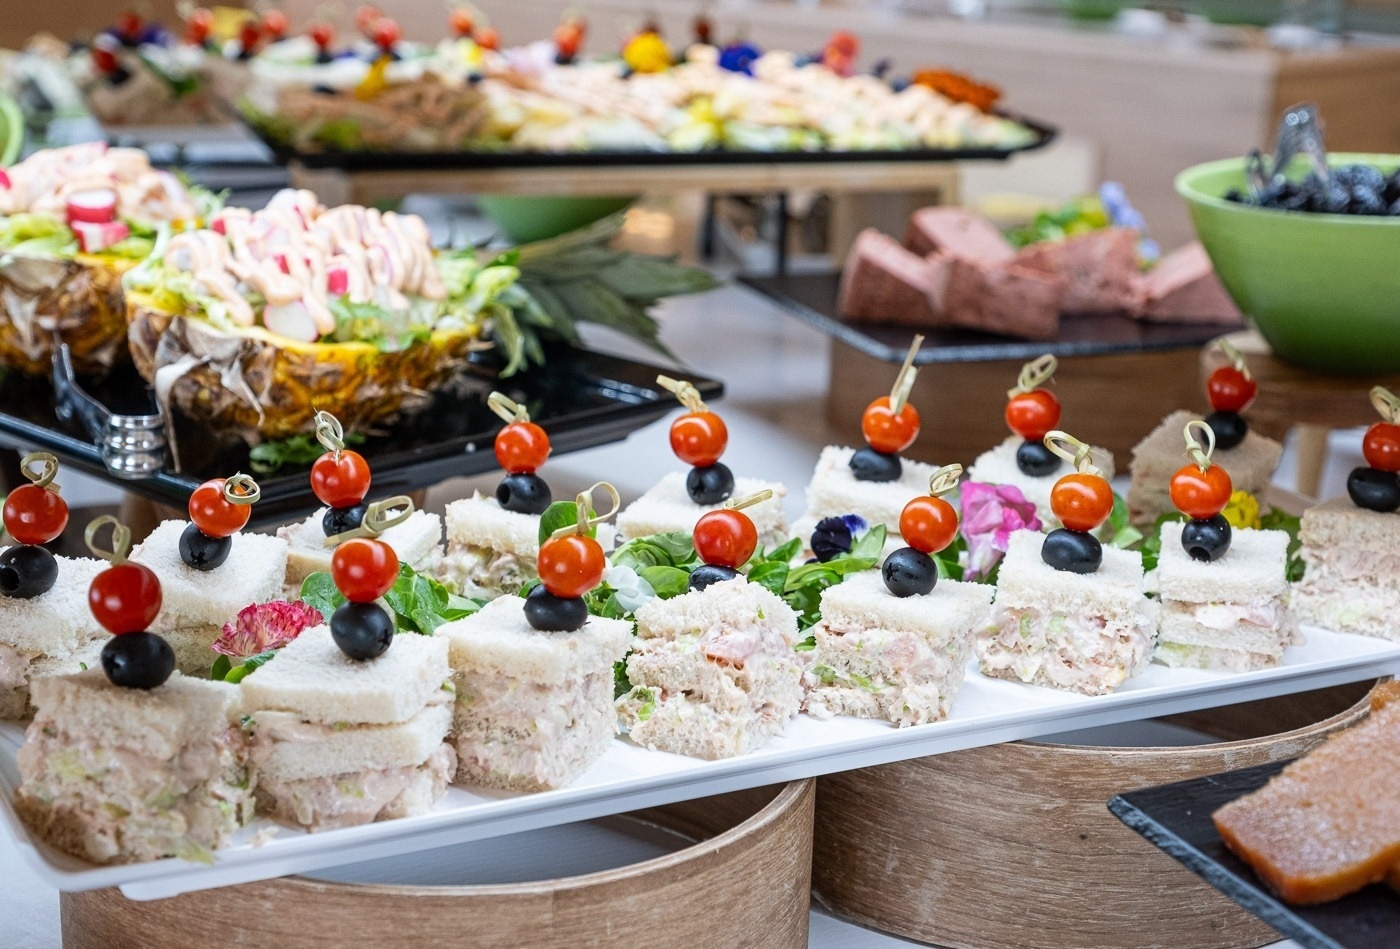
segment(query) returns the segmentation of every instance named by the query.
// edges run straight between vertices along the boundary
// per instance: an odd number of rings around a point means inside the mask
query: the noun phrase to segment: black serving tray
[[[1210,820],[1213,812],[1228,802],[1260,788],[1289,762],[1279,762],[1120,795],[1109,802],[1108,808],[1127,825],[1282,934],[1308,949],[1393,949],[1400,944],[1400,894],[1378,884],[1331,903],[1297,907],[1279,901],[1250,868],[1229,851]]]
[[[1063,314],[1058,338],[1051,340],[1027,340],[970,330],[952,329],[918,329],[906,326],[848,322],[840,318],[837,307],[840,273],[762,277],[744,276],[739,281],[770,298],[785,311],[830,336],[874,358],[890,362],[903,362],[914,334],[925,335],[925,344],[915,358],[915,364],[1004,360],[1028,361],[1046,353],[1061,357],[1112,355],[1200,347],[1237,327],[1219,324],[1183,324],[1146,322],[1123,314]]]
[[[943,162],[973,160],[1005,160],[1018,153],[1040,149],[1051,143],[1058,134],[1055,128],[1018,115],[1002,114],[1030,129],[1036,136],[1025,144],[1006,148],[975,147],[959,149],[764,151],[715,149],[699,152],[594,150],[567,152],[462,150],[458,151],[346,151],[334,150],[300,151],[268,138],[255,122],[246,123],[282,163],[296,162],[307,168],[330,168],[348,171],[401,171],[560,168],[613,168],[643,166],[710,166],[841,163],[912,162]]]
[[[488,393],[497,388],[529,408],[532,418],[548,430],[556,455],[617,441],[670,412],[677,404],[673,395],[656,384],[657,373],[676,371],[585,349],[559,347],[548,350],[546,364],[509,379],[499,379],[489,361],[474,363],[423,410],[403,418],[355,447],[373,466],[375,498],[428,488],[451,477],[479,474],[497,468],[492,441],[502,423],[485,404]],[[240,442],[219,441],[182,419],[173,419],[184,469],[177,473],[169,465],[152,477],[130,480],[117,478],[106,469],[96,444],[80,426],[58,421],[51,380],[8,373],[0,381],[0,447],[51,450],[62,462],[157,502],[184,508],[193,489],[207,479],[251,470],[248,447]],[[258,476],[263,496],[254,509],[253,526],[281,523],[309,514],[320,505],[309,487],[308,465],[285,465],[275,473]],[[141,414],[151,411],[150,394],[142,379],[128,365],[101,381],[81,380],[88,393],[116,413]],[[707,401],[723,396],[723,384],[714,380],[689,376]]]

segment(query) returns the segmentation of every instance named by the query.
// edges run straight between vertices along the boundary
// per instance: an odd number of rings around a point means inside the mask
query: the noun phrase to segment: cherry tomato
[[[114,53],[110,50],[100,46],[94,46],[91,50],[91,57],[95,67],[104,74],[109,74],[114,72],[118,69],[119,63]]]
[[[476,32],[474,39],[477,45],[484,49],[491,50],[499,50],[501,41],[499,32],[496,28],[489,26],[485,26]]]
[[[117,17],[117,31],[120,37],[129,42],[133,42],[138,39],[143,27],[142,17],[134,11],[127,11]]]
[[[106,568],[93,579],[88,592],[88,602],[93,615],[102,626],[115,635],[145,631],[159,614],[162,604],[162,594],[159,580],[151,570],[143,565],[131,562],[126,562]]]
[[[893,411],[889,396],[884,396],[873,401],[864,412],[862,419],[862,432],[871,448],[885,454],[893,454],[904,450],[914,443],[920,431],[920,420],[918,412],[911,403],[906,403],[897,415]]]
[[[398,577],[399,561],[395,551],[386,543],[376,539],[360,537],[348,539],[337,546],[332,556],[331,572],[333,583],[350,602],[363,603],[373,602],[388,592]]]
[[[291,24],[286,14],[279,10],[267,10],[262,17],[263,30],[274,40],[284,38],[289,30]]]
[[[1223,366],[1213,371],[1207,382],[1207,394],[1212,408],[1218,411],[1241,412],[1253,401],[1257,392],[1257,382],[1232,366]]]
[[[958,533],[958,516],[951,504],[942,498],[925,495],[916,497],[906,504],[900,516],[899,524],[901,534],[908,546],[927,554],[937,553],[952,543]]]
[[[335,452],[328,452],[316,460],[311,471],[311,484],[313,492],[323,503],[333,508],[352,506],[360,503],[368,493],[371,482],[370,468],[364,458],[356,452],[342,449],[337,459]]]
[[[335,32],[333,25],[323,21],[317,21],[307,26],[307,33],[319,50],[326,50],[334,40]]]
[[[457,8],[452,10],[449,19],[450,27],[458,37],[468,37],[474,32],[474,19],[470,11],[465,8]]]
[[[698,467],[707,467],[716,463],[726,449],[728,437],[727,427],[719,416],[710,412],[691,412],[677,418],[672,424],[670,431],[670,444],[675,455],[686,464]]]
[[[1009,399],[1005,409],[1005,418],[1009,428],[1016,434],[1029,441],[1040,441],[1049,432],[1058,426],[1061,416],[1061,407],[1055,395],[1044,389],[1034,389],[1028,392],[1018,393]]]
[[[68,506],[62,497],[55,491],[32,484],[26,484],[13,489],[3,503],[3,521],[5,528],[18,543],[25,544],[45,544],[57,538],[67,526],[69,515]]]
[[[494,444],[495,455],[499,465],[510,474],[533,473],[543,465],[551,450],[548,434],[539,426],[531,422],[519,421],[508,424],[497,434]]]
[[[698,555],[704,563],[736,569],[747,563],[757,549],[758,537],[755,525],[747,515],[738,510],[718,509],[707,513],[698,520],[693,531],[693,542]]]
[[[1169,491],[1172,502],[1180,510],[1193,519],[1209,519],[1220,513],[1228,503],[1233,489],[1230,475],[1220,465],[1212,465],[1203,472],[1197,464],[1192,463],[1181,468],[1172,476]]]
[[[600,583],[607,566],[606,556],[597,541],[585,535],[571,534],[547,540],[541,547],[538,559],[538,570],[542,583],[551,594],[564,598],[581,597]]]
[[[380,17],[371,28],[371,40],[381,51],[390,52],[393,48],[402,38],[402,29],[396,21],[388,17]]]
[[[221,538],[230,536],[245,527],[251,515],[251,505],[241,505],[232,503],[225,498],[225,479],[219,478],[202,483],[192,494],[188,506],[190,519],[201,532],[212,538]]]
[[[364,4],[357,8],[354,15],[354,22],[357,30],[367,36],[376,22],[383,17],[383,13],[376,5]]]
[[[190,43],[202,46],[212,33],[214,22],[213,12],[205,8],[197,8],[191,12],[187,20],[187,35]]]
[[[1054,514],[1067,529],[1079,531],[1091,531],[1107,519],[1113,508],[1113,493],[1108,481],[1097,475],[1082,473],[1074,473],[1061,477],[1051,490],[1051,507]]]
[[[1400,424],[1388,422],[1376,422],[1368,428],[1363,441],[1363,452],[1367,462],[1372,467],[1387,472],[1400,472]]]

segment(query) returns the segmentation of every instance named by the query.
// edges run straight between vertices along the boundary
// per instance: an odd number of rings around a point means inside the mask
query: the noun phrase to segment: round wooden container
[[[189,894],[155,902],[132,902],[113,889],[61,895],[64,949],[186,949],[191,946],[326,947],[370,946],[381,949],[451,946],[455,949],[654,949],[658,942],[694,947],[807,949],[814,782],[803,781],[647,810],[630,815],[699,842],[657,858],[587,875],[511,884],[466,886],[404,886],[333,882],[294,877]]]
[[[1277,941],[1278,934],[1118,821],[1105,807],[1111,797],[1124,792],[1295,757],[1366,715],[1369,682],[1172,717],[1167,720],[1222,739],[1223,743],[1174,747],[1109,747],[1017,742],[833,775],[818,780],[813,873],[813,896],[837,915],[867,926],[944,947],[1071,949],[1082,947],[1254,947]]]

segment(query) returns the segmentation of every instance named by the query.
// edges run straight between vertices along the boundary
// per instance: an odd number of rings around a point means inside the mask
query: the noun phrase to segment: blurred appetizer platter
[[[568,429],[518,395],[495,389],[482,400],[500,480],[494,491],[450,502],[443,516],[416,510],[381,460],[328,410],[317,410],[298,477],[320,507],[274,533],[255,532],[271,480],[229,467],[184,492],[184,510],[137,543],[113,517],[70,526],[59,457],[33,452],[2,513],[11,544],[0,552],[0,815],[27,860],[44,879],[69,892],[116,886],[133,898],[155,898],[779,782],[1072,729],[1280,695],[1383,675],[1400,665],[1400,646],[1387,622],[1397,595],[1391,563],[1400,501],[1400,398],[1377,388],[1364,466],[1351,474],[1347,496],[1291,516],[1236,485],[1235,474],[1255,382],[1239,354],[1211,378],[1212,415],[1169,419],[1179,443],[1176,468],[1160,474],[1169,508],[1138,528],[1107,479],[1114,459],[1077,438],[1048,385],[1060,368],[1046,355],[1028,362],[1006,397],[1010,437],[968,469],[901,458],[920,433],[912,349],[887,388],[875,387],[861,421],[865,447],[826,449],[808,487],[804,534],[788,530],[777,504],[788,487],[726,466],[731,436],[713,386],[659,374],[651,382],[679,412],[637,444],[686,465],[632,500],[602,479],[574,497],[556,497],[549,462]],[[1359,839],[1339,867],[1297,866],[1307,840],[1267,832],[1254,844],[1244,806],[1226,836],[1274,884],[1339,895],[1391,870],[1390,837]],[[1335,781],[1330,766],[1302,763],[1260,793],[1263,815],[1288,809],[1298,783]],[[95,558],[56,558],[41,546],[78,529]],[[1387,709],[1356,730],[1362,745],[1392,717]]]

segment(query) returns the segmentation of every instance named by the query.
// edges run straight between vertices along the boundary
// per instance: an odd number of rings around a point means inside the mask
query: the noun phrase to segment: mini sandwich
[[[904,727],[946,719],[963,679],[975,633],[987,625],[994,588],[987,585],[941,580],[926,595],[894,596],[877,570],[855,574],[821,593],[821,621],[813,629],[815,643],[804,678],[807,711],[819,719],[839,715],[883,719]]]
[[[257,808],[277,821],[314,831],[427,813],[443,795],[456,767],[455,756],[446,739],[453,714],[447,640],[404,632],[393,637],[391,648],[374,659],[356,660],[341,651],[327,626],[309,628],[241,682],[258,775]]]
[[[625,656],[633,641],[631,622],[590,616],[578,630],[544,631],[534,628],[525,615],[526,600],[505,594],[475,614],[440,628],[436,635],[448,640],[456,695],[452,731],[458,765],[455,779],[461,784],[521,791],[538,791],[567,786],[601,758],[618,730],[614,705],[614,664]]]
[[[1191,557],[1181,543],[1183,525],[1177,521],[1162,524],[1161,553],[1157,575],[1161,608],[1158,640],[1153,659],[1169,666],[1240,672],[1277,665],[1288,646],[1301,641],[1288,601],[1286,573],[1288,535],[1282,531],[1238,529],[1231,532],[1231,543],[1223,555],[1210,562]]]
[[[823,518],[857,514],[870,525],[885,524],[887,529],[887,552],[898,546],[899,516],[909,499],[926,491],[938,466],[901,458],[899,476],[889,481],[861,480],[852,469],[852,459],[858,450],[846,447],[828,446],[822,450],[811,480],[806,489],[807,510],[794,526],[793,533],[807,541]]]
[[[152,631],[161,634],[175,650],[177,667],[186,674],[207,676],[215,657],[211,647],[226,624],[247,606],[280,598],[287,566],[287,543],[277,537],[239,532],[227,539],[232,542],[226,560],[208,571],[190,566],[181,556],[182,537],[191,525],[183,520],[162,522],[131,554],[131,560],[149,567],[159,578],[163,592],[163,607]]]
[[[30,710],[30,686],[33,681],[43,677],[75,673],[98,665],[100,652],[108,637],[88,609],[87,592],[91,581],[105,566],[96,559],[57,557],[57,578],[47,591],[29,598],[6,595],[3,570],[0,566],[0,720],[27,718]]]
[[[633,742],[644,747],[713,760],[744,754],[761,747],[798,713],[802,699],[802,662],[794,647],[799,637],[796,613],[781,599],[760,585],[740,578],[718,582],[667,600],[654,599],[636,612],[638,644],[627,660],[627,673],[633,688],[618,701],[619,712]]]
[[[1177,411],[1166,417],[1159,426],[1135,446],[1130,467],[1131,479],[1127,499],[1131,518],[1136,523],[1151,523],[1160,515],[1174,510],[1168,491],[1171,476],[1182,464],[1181,432],[1188,422],[1202,417],[1188,411]],[[1235,489],[1257,494],[1269,485],[1282,454],[1282,444],[1249,430],[1238,445],[1227,449],[1218,441],[1213,458],[1230,472]]]
[[[727,497],[711,503],[696,503],[687,491],[687,475],[672,471],[622,511],[617,518],[618,535],[622,541],[668,532],[691,532],[702,515],[722,507]],[[782,506],[787,490],[783,484],[742,477],[733,480],[729,495],[740,497],[770,491],[771,498],[747,510],[758,529],[760,544],[766,547],[776,547],[787,539],[788,532]]]
[[[990,626],[977,634],[975,648],[982,674],[1093,695],[1109,693],[1145,668],[1150,658],[1156,629],[1156,605],[1142,594],[1143,570],[1139,553],[1105,547],[1097,571],[1079,574],[1049,566],[1041,555],[1046,536],[1032,530],[1012,533],[1007,554],[1001,565]]]
[[[252,783],[246,738],[239,726],[239,696],[237,686],[174,675],[156,689],[126,688],[111,684],[99,668],[78,674],[37,679],[30,688],[37,712],[17,757],[21,783],[14,798],[19,815],[37,834],[61,851],[97,864],[130,863],[172,857],[207,862],[252,815]]]
[[[445,513],[447,548],[438,570],[439,579],[454,592],[467,597],[491,600],[506,594],[516,594],[528,583],[537,578],[536,561],[539,551],[539,516],[505,510],[494,499],[483,497],[479,494],[447,504]]]
[[[1018,463],[1018,455],[1026,441],[1021,436],[1013,435],[978,457],[968,469],[968,480],[993,485],[1010,485],[1019,489],[1025,498],[1036,506],[1037,516],[1049,529],[1059,525],[1050,507],[1050,494],[1058,479],[1072,472],[1074,467],[1063,459],[1055,458],[1053,468],[1047,464],[1044,475],[1026,473]],[[1103,471],[1105,478],[1112,479],[1115,473],[1113,454],[1106,449],[1094,446],[1091,456],[1096,466]]]
[[[329,572],[333,549],[325,546],[327,536],[323,522],[330,508],[322,508],[305,520],[279,528],[276,536],[287,544],[285,591],[292,599],[299,595],[303,581],[312,573]],[[378,537],[394,549],[401,563],[406,563],[417,572],[426,573],[435,570],[441,556],[442,520],[438,515],[415,510],[405,521],[384,530]]]
[[[1300,533],[1304,575],[1292,588],[1292,609],[1300,622],[1333,630],[1400,641],[1400,514],[1363,509],[1345,495],[1309,509],[1303,514]]]

